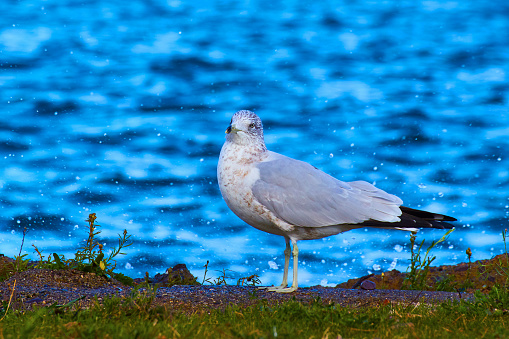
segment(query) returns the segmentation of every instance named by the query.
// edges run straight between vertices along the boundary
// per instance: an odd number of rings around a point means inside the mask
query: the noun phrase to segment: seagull
[[[457,221],[453,217],[405,207],[401,199],[380,189],[365,181],[343,182],[323,172],[312,165],[268,150],[265,146],[262,121],[256,114],[247,110],[241,110],[234,114],[226,131],[226,140],[221,150],[217,170],[218,182],[222,196],[230,209],[243,221],[259,230],[284,237],[286,243],[283,279],[281,286],[263,287],[270,291],[286,293],[298,290],[298,251],[297,241],[318,239],[342,233],[353,229],[369,227],[376,228],[416,231],[420,228],[452,229],[454,226],[446,221]],[[289,256],[293,256],[293,277],[292,286],[288,287]]]

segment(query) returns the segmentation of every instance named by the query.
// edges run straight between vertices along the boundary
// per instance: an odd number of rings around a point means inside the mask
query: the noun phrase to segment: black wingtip
[[[457,221],[457,219],[456,218],[445,215],[415,209],[403,206],[400,207],[400,208],[402,212],[425,220],[432,221],[430,220],[443,221]]]
[[[452,229],[456,227],[456,226],[447,222],[441,221],[429,221],[432,226],[432,228],[441,229]],[[455,218],[454,220],[456,220]]]
[[[371,227],[395,228],[402,229],[409,228],[407,229],[425,228],[448,229],[452,229],[456,226],[447,221],[455,221],[458,219],[448,216],[401,206],[400,208],[402,212],[399,222],[383,222],[370,219],[360,224],[364,226]]]

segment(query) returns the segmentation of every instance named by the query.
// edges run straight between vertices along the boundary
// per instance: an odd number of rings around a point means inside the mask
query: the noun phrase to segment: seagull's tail
[[[368,220],[358,225],[367,227],[392,228],[411,231],[416,229],[423,228],[450,229],[454,228],[456,226],[446,221],[455,221],[458,219],[444,215],[410,208],[402,206],[400,208],[402,212],[399,222],[384,222],[373,220]]]

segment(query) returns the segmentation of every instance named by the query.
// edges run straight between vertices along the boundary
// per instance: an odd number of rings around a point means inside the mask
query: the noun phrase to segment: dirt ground
[[[268,292],[251,286],[183,285],[169,286],[168,281],[175,283],[175,279],[185,281],[193,281],[192,276],[184,264],[177,265],[167,274],[162,274],[150,279],[152,283],[158,283],[158,287],[153,303],[187,311],[210,308],[223,308],[231,304],[246,306],[261,302],[278,303],[290,300],[297,300],[303,302],[320,302],[359,307],[391,303],[415,303],[420,302],[433,303],[447,300],[473,298],[472,292],[476,290],[486,291],[496,284],[502,285],[506,283],[509,266],[509,257],[504,254],[491,259],[449,266],[431,267],[424,285],[428,291],[401,290],[406,274],[395,270],[381,274],[350,280],[335,287],[324,287],[320,286],[300,288],[295,292],[287,294]],[[87,307],[91,303],[115,295],[122,297],[132,295],[133,287],[126,286],[115,280],[98,275],[74,270],[29,269],[15,274],[8,279],[0,283],[0,299],[7,302],[12,298],[11,306],[15,309],[25,309],[37,305],[65,304],[75,300],[76,306]],[[0,271],[12,263],[12,259],[0,256]],[[447,288],[449,292],[435,291],[439,284],[442,289]],[[145,282],[144,278],[135,279],[137,283]],[[141,293],[149,293],[144,289],[140,289]]]

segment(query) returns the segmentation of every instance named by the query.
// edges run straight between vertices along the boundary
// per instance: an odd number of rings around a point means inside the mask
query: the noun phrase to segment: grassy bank
[[[70,305],[62,307],[46,307],[24,312],[20,311],[9,312],[0,323],[0,338],[51,338],[55,337],[86,338],[269,338],[277,337],[284,338],[414,338],[504,338],[509,336],[509,296],[506,289],[495,288],[488,294],[478,294],[475,302],[460,301],[443,303],[438,305],[416,304],[412,303],[395,305],[390,302],[367,308],[342,307],[334,304],[324,304],[319,300],[305,304],[293,301],[271,306],[261,301],[257,305],[244,308],[229,305],[225,310],[199,309],[190,314],[173,310],[167,307],[150,307],[150,298],[113,298],[98,302],[88,309],[75,308]]]

